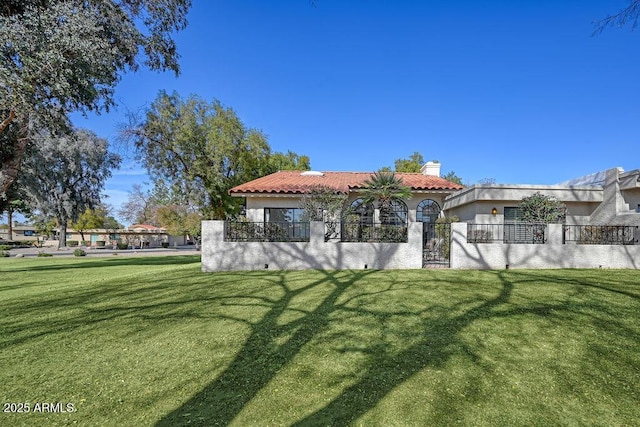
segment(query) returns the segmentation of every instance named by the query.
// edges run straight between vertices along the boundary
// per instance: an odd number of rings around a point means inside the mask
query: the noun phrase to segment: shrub
[[[52,254],[41,251],[39,251],[37,256],[40,257],[50,257],[54,256]]]
[[[106,243],[106,242],[102,240],[99,240],[94,243],[96,243],[96,247],[105,247]]]
[[[0,251],[7,251],[11,249],[13,247],[10,245],[6,245],[2,244],[4,245],[0,245]]]
[[[1,250],[0,253],[0,257],[10,257],[10,253],[6,250]]]
[[[69,240],[68,242],[67,240],[67,245],[71,247],[75,247],[79,245],[79,242],[77,241]]]
[[[82,249],[78,248],[73,251],[73,255],[77,257],[85,256],[88,254]]]
[[[125,250],[128,249],[128,243],[122,242],[117,242],[116,245],[117,249],[121,250]]]
[[[91,242],[89,241],[83,241],[82,244],[87,247],[90,247],[91,246]]]
[[[164,248],[168,248],[169,246],[169,242],[161,242],[161,246]]]
[[[536,191],[532,196],[522,198],[519,207],[522,216],[522,220],[527,223],[538,223],[542,224],[555,223],[563,223],[566,217],[566,206],[552,196],[548,196]]]

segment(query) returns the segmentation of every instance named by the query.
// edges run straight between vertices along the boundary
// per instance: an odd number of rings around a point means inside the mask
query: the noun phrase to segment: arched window
[[[408,210],[407,206],[403,201],[399,200],[392,200],[390,204],[389,210],[384,212],[380,211],[380,223],[388,225],[406,225],[408,218]]]
[[[359,198],[351,203],[343,218],[341,229],[341,241],[362,241],[367,239],[373,229],[374,209],[371,204],[365,204],[363,199]]]
[[[432,224],[436,222],[437,219],[440,215],[441,210],[439,205],[436,201],[429,199],[421,201],[417,208],[416,217],[416,222],[430,223]]]
[[[357,222],[361,224],[367,224],[365,225],[373,224],[374,214],[374,207],[370,204],[365,204],[363,198],[358,198],[352,202],[348,211],[348,216],[347,221],[352,222]]]

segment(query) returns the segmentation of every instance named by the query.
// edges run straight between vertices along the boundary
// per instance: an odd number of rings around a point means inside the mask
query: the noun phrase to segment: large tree
[[[80,233],[82,242],[86,240],[84,234],[85,230],[106,228],[109,229],[116,229],[120,228],[115,219],[109,215],[109,207],[103,204],[100,204],[92,209],[87,207],[70,226],[75,230]]]
[[[128,193],[127,200],[123,203],[118,211],[118,215],[125,220],[126,220],[129,225],[136,224],[148,224],[157,226],[159,225],[156,217],[157,205],[152,193],[144,190],[141,184],[134,184],[132,188]]]
[[[85,130],[73,130],[72,132],[60,135],[54,139],[48,131],[43,131],[38,135],[35,147],[25,161],[23,167],[24,187],[35,209],[46,216],[54,217],[57,221],[60,234],[59,247],[66,246],[66,230],[70,222],[76,221],[87,208],[91,209],[98,206],[105,181],[111,176],[113,170],[119,167],[120,160],[119,156],[108,151],[108,142],[104,139],[97,137],[93,132]]]
[[[422,167],[425,163],[424,158],[419,152],[414,152],[409,158],[405,159],[396,159],[394,163],[395,165],[395,172],[406,172],[413,173],[420,172]]]
[[[192,0],[4,0],[0,6],[0,139],[2,143],[0,154],[0,193],[5,192],[16,179],[28,147],[36,134],[33,129],[46,128],[55,133],[69,127],[67,116],[70,111],[101,111],[113,105],[114,90],[122,71],[134,70],[143,64],[154,70],[172,70],[179,73],[178,54],[172,36],[174,32],[185,28],[187,13]]]
[[[158,218],[160,225],[165,228],[170,235],[179,236],[187,236],[199,247],[201,232],[201,223],[203,219],[202,215],[197,212],[190,210],[182,205],[167,205],[158,208]]]
[[[450,171],[445,174],[441,177],[449,181],[460,185],[464,185],[461,178],[460,177],[456,175],[455,171]]]
[[[123,131],[123,137],[134,142],[140,160],[146,167],[153,179],[165,181],[173,193],[184,196],[184,204],[197,207],[201,214],[208,218],[222,218],[237,211],[239,206],[237,200],[229,196],[228,190],[234,186],[265,175],[285,166],[309,168],[308,158],[290,152],[286,154],[272,154],[264,134],[259,130],[247,128],[232,109],[224,106],[217,99],[209,103],[193,94],[184,100],[176,93],[161,92],[141,121],[133,118],[128,128]]]
[[[288,150],[287,153],[282,153],[276,152],[271,154],[268,163],[268,169],[270,173],[283,170],[310,170],[310,160],[308,156],[304,155],[299,155]]]
[[[414,152],[412,155],[405,159],[396,159],[394,162],[395,168],[395,172],[415,173],[420,172],[422,167],[425,163],[424,157],[418,152]],[[450,171],[442,177],[448,181],[463,185],[462,179],[456,175],[455,171]],[[379,170],[382,172],[391,172],[390,168],[386,167]]]

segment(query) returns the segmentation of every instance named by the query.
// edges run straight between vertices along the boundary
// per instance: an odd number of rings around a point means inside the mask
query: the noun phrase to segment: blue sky
[[[267,2],[258,0],[194,0],[187,29],[176,35],[182,70],[181,76],[144,70],[123,75],[115,94],[119,105],[108,114],[74,119],[77,126],[88,128],[114,142],[118,123],[124,122],[127,109],[134,111],[149,105],[161,90],[176,91],[184,97],[194,93],[209,101],[215,98],[235,110],[247,127],[262,129],[274,151],[292,151],[310,156],[312,169],[326,171],[374,171],[418,151],[428,160],[440,160],[444,172],[453,171],[470,185],[488,177],[500,183],[552,184],[619,165],[626,170],[640,168],[640,122],[638,103],[640,96],[640,30],[632,31],[630,27],[610,28],[593,37],[593,22],[626,6],[625,0],[451,1],[318,0],[315,7],[306,0],[283,0]],[[107,184],[108,203],[117,208],[133,185],[149,180],[142,169],[129,161]]]

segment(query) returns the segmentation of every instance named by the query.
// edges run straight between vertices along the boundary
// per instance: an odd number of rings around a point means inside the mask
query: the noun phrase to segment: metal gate
[[[431,223],[423,222],[423,268],[450,268],[451,223]]]

